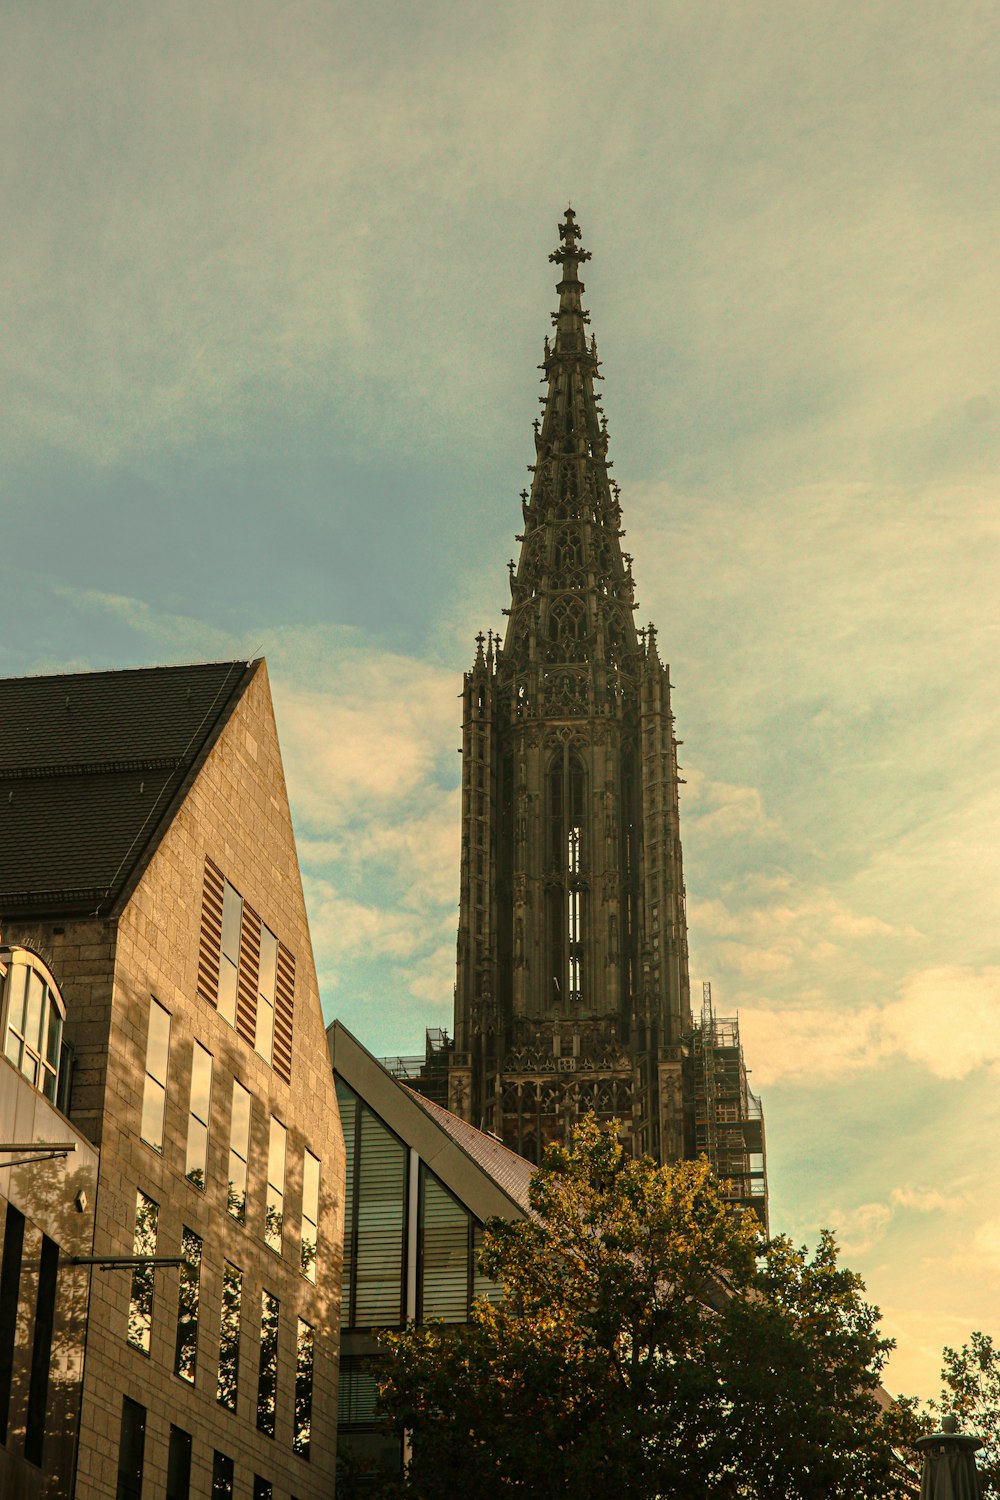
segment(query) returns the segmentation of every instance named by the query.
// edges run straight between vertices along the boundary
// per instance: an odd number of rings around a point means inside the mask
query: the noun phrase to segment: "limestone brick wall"
[[[132,1254],[137,1188],[159,1204],[157,1254],[179,1255],[185,1227],[203,1238],[196,1377],[192,1386],[174,1373],[179,1273],[175,1267],[156,1272],[150,1353],[146,1355],[126,1343],[130,1273],[119,1271],[94,1275],[76,1500],[97,1500],[113,1493],[123,1395],[129,1395],[147,1409],[144,1494],[164,1493],[169,1429],[174,1424],[192,1436],[192,1495],[208,1495],[214,1451],[236,1460],[236,1497],[249,1497],[254,1473],[272,1482],[275,1500],[330,1495],[333,1477],[344,1163],[343,1146],[266,671],[260,667],[117,922],[110,1009],[95,1249]],[[295,1004],[290,1087],[196,991],[204,867],[208,856],[295,957]],[[163,1146],[159,1153],[139,1139],[150,1003],[155,998],[171,1015],[171,1031]],[[216,1400],[222,1277],[225,1261],[244,1274],[238,1410],[230,1414]],[[213,1057],[206,1187],[198,1189],[184,1177],[193,1046],[198,1041]],[[227,1212],[228,1147],[233,1078],[251,1092],[253,1107],[246,1222],[242,1225]],[[260,1297],[264,1288],[280,1302],[276,1436],[259,1433],[255,1421],[259,1357]],[[316,1330],[311,1453],[308,1463],[292,1451],[296,1324],[300,1317]],[[263,1235],[269,1121],[273,1114],[288,1129],[283,1244],[281,1258],[266,1246]],[[300,1240],[303,1151],[308,1148],[322,1162],[317,1285],[300,1273]]]

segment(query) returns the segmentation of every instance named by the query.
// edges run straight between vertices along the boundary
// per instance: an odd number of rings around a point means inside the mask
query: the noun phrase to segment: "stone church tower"
[[[666,1162],[692,1152],[690,1114],[686,1120],[682,1040],[691,1034],[685,899],[679,831],[677,751],[667,666],[659,659],[655,629],[636,630],[630,555],[622,550],[622,515],[617,486],[609,477],[608,432],[593,385],[600,377],[596,341],[587,335],[579,267],[588,259],[572,209],[567,210],[554,260],[560,269],[554,341],[544,341],[544,416],[536,423],[532,489],[522,493],[524,528],[518,562],[510,564],[510,605],[505,638],[480,636],[474,665],[464,678],[462,853],[454,1043],[449,1062],[449,1103],[454,1111],[533,1159],[587,1110],[624,1120],[634,1149]]]

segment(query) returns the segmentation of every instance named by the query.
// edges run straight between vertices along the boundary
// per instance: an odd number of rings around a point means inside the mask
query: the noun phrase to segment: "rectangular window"
[[[166,1500],[190,1500],[190,1488],[192,1445],[192,1439],[189,1433],[171,1424],[169,1434]]]
[[[6,1211],[2,1261],[0,1261],[0,1442],[7,1443],[10,1400],[12,1390],[20,1280],[22,1264],[25,1220],[20,1211],[8,1203]]]
[[[116,1500],[141,1500],[142,1490],[146,1420],[146,1409],[126,1396],[123,1401],[120,1437]]]
[[[55,1311],[59,1249],[55,1243],[43,1234],[39,1268],[28,1405],[24,1445],[24,1457],[29,1461],[41,1467],[47,1405]]]
[[[213,1457],[211,1500],[233,1500],[234,1482],[234,1463],[233,1459],[215,1450]]]
[[[305,1150],[303,1165],[303,1191],[300,1265],[303,1275],[316,1284],[316,1260],[318,1240],[319,1189],[320,1181],[320,1162],[310,1151]]]
[[[175,1374],[193,1385],[196,1373],[202,1239],[196,1233],[185,1227],[182,1236],[182,1252],[184,1260],[179,1273],[179,1293],[175,1361]]]
[[[260,930],[258,989],[258,1001],[256,1019],[255,1049],[270,1065],[272,1058],[274,1032],[275,992],[277,973],[278,943],[276,936],[263,924]]]
[[[150,1006],[141,1125],[141,1139],[159,1152],[162,1152],[166,1087],[171,1019],[169,1014],[155,999],[151,999]]]
[[[149,1355],[153,1306],[154,1270],[152,1264],[133,1268],[127,1330],[127,1343]],[[158,1205],[140,1190],[136,1194],[136,1207],[133,1252],[134,1256],[153,1256],[156,1252],[158,1221]]]
[[[278,1337],[279,1301],[264,1289],[261,1294],[261,1316],[260,1357],[256,1420],[257,1429],[273,1438],[275,1432]]]
[[[185,1173],[189,1181],[201,1190],[205,1188],[213,1063],[212,1055],[196,1041],[193,1049],[187,1145]]]
[[[254,1475],[253,1488],[253,1500],[272,1500],[273,1494],[273,1487],[271,1482],[258,1475]]]
[[[313,1399],[314,1329],[300,1318],[297,1325],[296,1368],[295,1377],[293,1451],[306,1459],[310,1458],[312,1403]]]
[[[218,1402],[229,1411],[236,1411],[237,1406],[242,1292],[242,1272],[227,1261],[224,1265],[220,1325],[220,1342],[217,1393]]]
[[[243,902],[238,892],[226,881],[224,891],[220,965],[217,1006],[219,1012],[229,1024],[236,1026],[237,989]]]
[[[251,1095],[240,1083],[233,1080],[227,1206],[230,1214],[240,1222],[244,1222],[247,1190],[248,1162],[251,1119]]]
[[[268,1247],[280,1255],[282,1250],[283,1209],[285,1179],[286,1133],[285,1127],[273,1116],[270,1122],[264,1237]]]
[[[467,1211],[426,1167],[421,1165],[419,1226],[420,1240],[420,1257],[419,1316],[421,1321],[437,1319],[447,1322],[465,1322],[469,1316],[470,1266],[470,1217]]]

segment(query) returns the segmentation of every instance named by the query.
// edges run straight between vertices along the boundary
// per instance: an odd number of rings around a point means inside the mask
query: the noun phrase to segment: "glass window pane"
[[[28,971],[24,964],[14,962],[10,967],[7,985],[8,993],[8,1026],[13,1027],[22,1038],[24,1030],[24,1009]]]
[[[207,1123],[209,1116],[213,1061],[211,1054],[196,1042],[193,1050],[190,1111],[200,1120]]]
[[[169,1435],[166,1500],[190,1500],[190,1486],[192,1447],[192,1436],[181,1429],[171,1425]]]
[[[150,1350],[151,1327],[154,1287],[154,1268],[150,1265],[133,1268],[126,1337],[129,1344],[147,1354]],[[158,1204],[141,1191],[137,1191],[133,1252],[134,1256],[153,1256],[156,1252],[158,1221]]]
[[[141,1139],[158,1151],[162,1149],[165,1100],[165,1089],[148,1075],[145,1081],[141,1123]]]
[[[212,1477],[211,1500],[233,1500],[234,1463],[232,1458],[216,1451],[213,1456],[213,1468]]]
[[[224,896],[222,934],[221,944],[223,953],[234,965],[238,965],[239,959],[240,938],[242,915],[242,899],[232,886],[226,881]]]
[[[146,1071],[164,1086],[166,1082],[169,1050],[170,1024],[170,1015],[157,1001],[151,1000],[150,1009],[146,1064]]]
[[[229,1158],[227,1207],[230,1214],[242,1223],[244,1219],[247,1187],[247,1162],[249,1147],[251,1108],[251,1095],[234,1079],[233,1084]]]
[[[286,1134],[284,1126],[273,1116],[270,1123],[267,1185],[264,1238],[269,1247],[280,1255],[282,1246],[284,1184],[285,1178]]]
[[[274,1015],[273,1003],[266,1000],[264,996],[260,996],[257,1010],[255,1028],[255,1051],[270,1064],[272,1060],[273,1050]]]
[[[226,1263],[223,1274],[222,1303],[220,1322],[220,1345],[217,1388],[217,1400],[226,1410],[235,1411],[237,1407],[242,1293],[242,1272],[233,1265]]]
[[[273,1004],[274,1000],[278,944],[275,936],[267,927],[261,926],[260,940],[258,989],[261,996]]]
[[[62,1018],[50,992],[48,1000],[46,1034],[45,1043],[45,1059],[51,1070],[56,1070],[58,1065],[62,1026]]]
[[[44,983],[36,972],[29,970],[28,974],[25,1028],[25,1040],[35,1053],[40,1052],[41,1034],[41,1026],[45,988]]]
[[[257,1428],[273,1438],[275,1431],[278,1333],[279,1307],[278,1300],[264,1289],[261,1295],[261,1324],[259,1376],[256,1419]]]
[[[175,1372],[180,1378],[194,1384],[196,1371],[198,1323],[202,1250],[202,1239],[195,1233],[185,1227],[182,1237],[182,1252],[185,1263],[180,1267],[178,1317],[175,1356]]]
[[[223,955],[220,966],[217,1006],[219,1014],[231,1025],[235,1025],[237,997],[237,965]]]
[[[123,1402],[119,1449],[116,1500],[141,1500],[143,1483],[145,1430],[146,1426],[146,1409],[126,1396]]]
[[[316,1258],[318,1238],[319,1188],[320,1162],[308,1149],[304,1154],[303,1171],[303,1196],[300,1264],[303,1274],[315,1284],[316,1278]]]
[[[310,1456],[313,1385],[314,1338],[313,1328],[300,1319],[297,1325],[297,1337],[294,1412],[293,1451],[306,1458]]]

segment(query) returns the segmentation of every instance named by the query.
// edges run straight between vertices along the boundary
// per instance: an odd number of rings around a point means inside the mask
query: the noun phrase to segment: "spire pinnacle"
[[[549,255],[549,261],[560,265],[562,276],[557,286],[560,299],[558,311],[552,316],[556,329],[555,352],[580,354],[586,351],[584,326],[589,320],[589,315],[582,307],[580,298],[586,287],[578,276],[578,266],[591,258],[591,253],[579,243],[581,231],[572,208],[567,206],[564,220],[558,227],[561,245]]]

